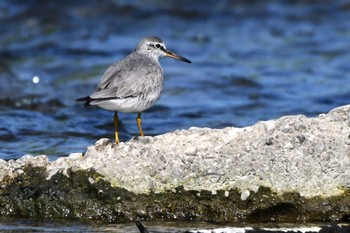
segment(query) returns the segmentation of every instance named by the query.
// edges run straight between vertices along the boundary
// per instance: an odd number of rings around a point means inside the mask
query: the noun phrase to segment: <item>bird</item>
[[[118,126],[119,117],[117,112],[128,113],[137,113],[136,121],[139,129],[140,136],[144,136],[142,126],[141,113],[153,106],[160,97],[163,90],[164,83],[163,70],[159,62],[159,58],[166,56],[172,58],[188,63],[192,63],[191,61],[167,49],[162,39],[156,36],[147,36],[141,40],[130,54],[121,60],[114,63],[106,70],[97,86],[96,90],[89,96],[76,99],[77,102],[84,101],[84,107],[95,106],[108,110],[114,111],[114,128],[115,142],[120,144]]]

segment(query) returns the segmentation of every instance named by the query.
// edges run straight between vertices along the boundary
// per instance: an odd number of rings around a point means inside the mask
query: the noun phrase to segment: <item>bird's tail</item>
[[[87,96],[85,97],[84,97],[76,99],[77,102],[85,101],[84,106],[84,107],[88,107],[91,106],[90,103],[92,100],[90,97],[91,96]]]

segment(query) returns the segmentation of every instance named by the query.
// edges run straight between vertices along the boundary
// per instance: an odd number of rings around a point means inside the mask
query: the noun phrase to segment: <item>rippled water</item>
[[[193,61],[191,65],[167,58],[160,59],[166,76],[165,90],[158,104],[143,115],[143,125],[146,135],[156,135],[179,129],[186,129],[192,126],[218,128],[229,126],[249,126],[260,120],[266,120],[290,114],[302,114],[313,116],[350,102],[350,1],[242,1],[162,1],[158,0],[136,1],[85,1],[71,0],[54,1],[34,0],[30,1],[2,0],[0,6],[0,157],[6,159],[17,158],[25,154],[47,154],[52,159],[74,152],[84,152],[85,148],[103,137],[113,138],[113,113],[100,109],[84,109],[73,100],[91,93],[109,65],[131,52],[139,40],[146,35],[158,35],[164,40],[168,48]],[[47,222],[42,225],[20,222],[0,226],[1,231],[13,230],[26,232],[35,231],[86,231],[90,226],[80,225],[68,226]],[[121,114],[121,140],[128,140],[138,133],[134,114]],[[137,232],[134,224],[120,226],[122,231]],[[118,233],[116,226],[103,225],[103,227],[112,227]],[[165,232],[164,224],[159,232]]]
[[[188,64],[167,58],[160,59],[166,75],[165,91],[157,105],[143,114],[143,125],[146,135],[155,135],[192,126],[218,128],[229,126],[247,126],[257,122],[289,114],[302,114],[313,116],[349,102],[350,92],[350,42],[350,1],[190,1],[162,1],[158,0],[140,1],[83,1],[9,1],[0,1],[0,157],[5,159],[16,158],[25,154],[48,154],[53,158],[75,152],[82,152],[101,137],[113,138],[113,113],[102,109],[84,109],[73,99],[90,94],[110,64],[120,59],[132,51],[139,40],[146,35],[158,35],[164,40],[168,48],[191,60],[193,64]],[[120,114],[122,122],[121,135],[122,140],[128,140],[138,133],[134,114]]]

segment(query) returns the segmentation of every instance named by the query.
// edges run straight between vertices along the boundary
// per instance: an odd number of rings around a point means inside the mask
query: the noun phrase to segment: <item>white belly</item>
[[[90,105],[97,105],[97,106],[108,110],[127,113],[135,113],[142,112],[153,106],[160,96],[160,92],[159,94],[155,93],[150,93],[146,96],[130,97],[123,99],[117,99],[107,100],[99,101],[101,100],[91,102]]]

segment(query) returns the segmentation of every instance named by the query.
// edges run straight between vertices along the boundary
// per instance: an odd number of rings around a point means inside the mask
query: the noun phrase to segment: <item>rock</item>
[[[144,217],[161,219],[170,214],[179,220],[186,217],[217,222],[251,220],[263,215],[267,218],[276,219],[275,213],[281,213],[280,221],[303,219],[316,220],[332,219],[338,220],[350,215],[350,114],[350,104],[313,118],[302,116],[286,116],[279,119],[261,122],[249,127],[220,129],[198,128],[193,127],[188,130],[180,130],[153,137],[140,137],[117,145],[108,139],[99,139],[94,146],[89,147],[84,155],[77,153],[49,162],[46,156],[25,156],[17,160],[4,161],[0,159],[0,203],[12,203],[11,211],[18,210],[24,216],[18,204],[26,198],[38,203],[37,195],[31,196],[32,191],[13,197],[8,194],[15,190],[22,190],[30,187],[48,198],[40,198],[43,202],[57,205],[51,211],[46,208],[35,208],[27,216],[71,216],[86,219],[120,220],[131,219],[141,213]],[[8,207],[0,204],[0,212],[9,216]],[[90,214],[77,214],[88,209],[97,209]],[[68,198],[70,205],[60,201],[64,197]],[[231,215],[222,214],[210,215],[216,213],[227,213],[227,210]],[[58,199],[50,200],[54,195],[58,195]],[[325,201],[330,204],[323,210]],[[18,185],[17,180],[26,180]],[[80,204],[82,197],[86,203]]]

